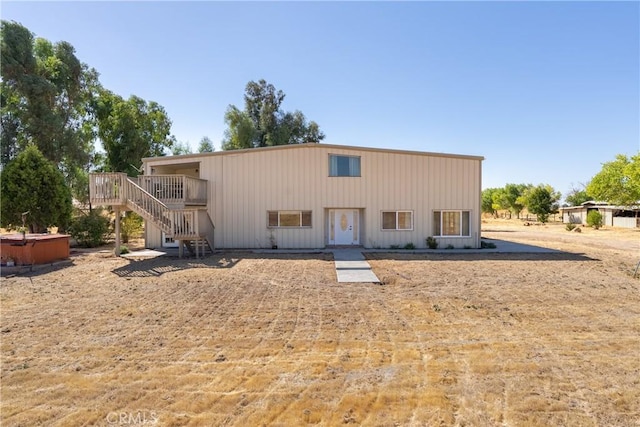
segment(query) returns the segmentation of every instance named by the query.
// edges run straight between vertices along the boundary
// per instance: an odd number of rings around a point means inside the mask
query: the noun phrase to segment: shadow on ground
[[[333,259],[332,254],[314,252],[306,253],[275,253],[271,254],[263,253],[256,253],[249,251],[230,251],[228,252],[221,252],[206,256],[202,258],[182,258],[167,256],[160,256],[152,258],[138,259],[130,259],[129,264],[115,269],[112,272],[120,277],[160,277],[162,274],[196,268],[213,269],[223,269],[232,268],[239,262],[246,259],[318,259],[332,261]]]
[[[127,265],[114,269],[113,273],[120,277],[160,277],[162,274],[190,269],[199,268],[217,269],[224,268],[232,268],[241,259],[232,257],[218,256],[213,256],[197,259],[174,258],[172,257],[162,256],[160,257],[141,259],[132,259]]]
[[[25,265],[10,267],[2,266],[0,269],[0,277],[5,277],[7,278],[15,276],[28,277],[34,277],[70,267],[75,265],[72,260],[63,260],[51,264],[33,265]]]

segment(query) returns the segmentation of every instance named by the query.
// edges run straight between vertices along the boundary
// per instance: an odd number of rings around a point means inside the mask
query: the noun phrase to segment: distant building
[[[578,206],[566,207],[560,208],[563,223],[583,224],[587,224],[587,216],[589,212],[594,210],[600,212],[603,218],[603,225],[608,226],[627,228],[640,228],[640,206],[636,206],[632,207],[611,205],[605,202],[587,201]]]

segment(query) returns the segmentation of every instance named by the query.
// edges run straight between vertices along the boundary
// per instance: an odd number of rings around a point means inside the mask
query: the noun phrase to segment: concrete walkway
[[[334,258],[338,283],[380,283],[380,281],[371,269],[371,267],[360,250],[356,249],[337,249],[332,251]]]

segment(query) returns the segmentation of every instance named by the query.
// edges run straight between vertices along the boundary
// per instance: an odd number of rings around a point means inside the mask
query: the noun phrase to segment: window
[[[413,230],[413,211],[382,211],[382,230]]]
[[[360,165],[360,157],[352,156],[329,155],[329,176],[334,177],[357,177],[361,176]]]
[[[311,211],[268,211],[268,227],[311,227],[312,222],[311,219],[312,218]]]
[[[470,236],[470,211],[434,211],[433,224],[433,236]]]

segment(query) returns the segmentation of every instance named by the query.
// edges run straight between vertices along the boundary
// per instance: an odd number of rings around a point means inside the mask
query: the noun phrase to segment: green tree
[[[35,145],[29,145],[9,163],[4,167],[0,175],[0,198],[2,202],[2,208],[0,212],[0,222],[3,227],[16,227],[22,225],[22,214],[26,212],[26,221],[30,232],[45,232],[48,227],[57,226],[64,231],[71,220],[72,203],[70,190],[66,185],[62,174],[51,161],[47,160]]]
[[[586,190],[588,194],[592,195],[594,199],[608,202],[612,204],[627,206],[637,205],[640,201],[640,153],[630,157],[630,158],[625,155],[617,155],[615,160],[610,162],[604,163],[601,171],[595,175],[587,186]]]
[[[526,190],[530,188],[532,185],[520,184],[507,184],[504,188],[504,199],[505,205],[510,212],[516,214],[516,218],[520,218],[520,212],[524,209],[525,205],[524,195]]]
[[[79,60],[75,55],[75,49],[67,42],[52,43],[42,38],[37,38],[25,27],[17,23],[2,20],[1,24],[0,71],[1,76],[0,113],[1,134],[0,139],[0,163],[4,166],[30,145],[35,145],[44,156],[51,161],[63,172],[68,184],[74,187],[83,181],[83,175],[92,161],[94,153],[95,123],[90,103],[99,87],[98,73]]]
[[[198,148],[198,152],[201,153],[214,152],[215,148],[210,138],[206,136],[204,136],[200,141]]]
[[[172,155],[179,155],[192,154],[192,150],[189,144],[185,142],[177,142],[172,145],[171,151]]]
[[[231,150],[253,148],[255,147],[254,142],[257,137],[257,132],[253,122],[247,113],[238,109],[237,107],[230,105],[225,113],[225,122],[228,126],[222,144],[222,150]]]
[[[547,223],[549,215],[558,211],[558,203],[557,203],[561,196],[559,192],[555,191],[551,186],[542,184],[535,187],[532,187],[528,189],[523,197],[523,199],[529,212],[536,214],[539,221],[543,223]]]
[[[170,134],[171,122],[163,107],[152,101],[148,102],[138,97],[133,95],[127,100],[107,90],[102,90],[95,104],[98,121],[98,133],[106,153],[105,158],[105,171],[125,172],[131,176],[136,176],[140,173],[139,168],[142,158],[160,156],[165,155],[167,150],[171,149],[175,143],[175,138]]]
[[[509,210],[510,206],[508,202],[507,196],[504,188],[497,188],[492,193],[492,207],[496,213],[501,210]]]
[[[325,136],[319,128],[318,124],[313,121],[309,122],[301,111],[289,112],[282,111],[280,107],[286,95],[264,80],[256,82],[251,81],[246,85],[244,99],[246,108],[242,110],[233,105],[229,106],[225,114],[225,122],[227,126],[222,145],[223,150],[240,149],[312,142],[320,142]]]
[[[566,202],[568,206],[579,206],[584,202],[592,200],[592,198],[587,192],[583,185],[583,189],[576,188],[572,188],[567,194],[565,198],[565,202]]]
[[[482,191],[481,200],[481,212],[489,214],[496,216],[497,214],[497,210],[494,203],[494,195],[501,190],[497,188],[488,188]]]

